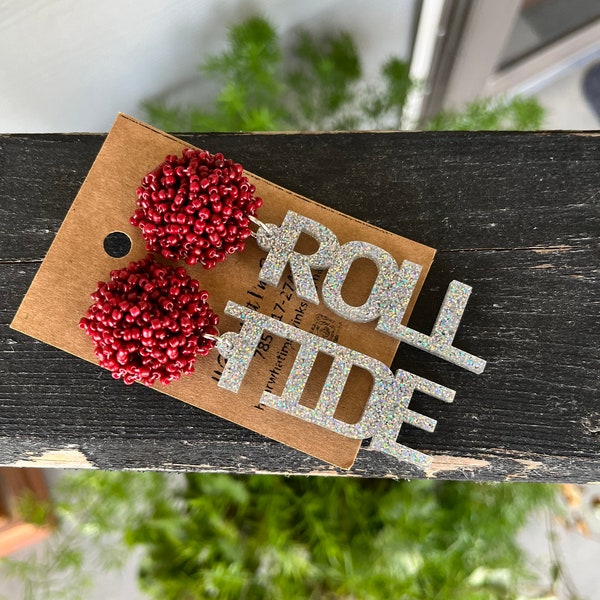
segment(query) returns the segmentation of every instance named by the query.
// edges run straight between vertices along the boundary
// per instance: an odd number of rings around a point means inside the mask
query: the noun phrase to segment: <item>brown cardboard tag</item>
[[[140,231],[128,223],[136,207],[136,189],[144,175],[162,161],[167,154],[179,154],[189,144],[124,115],[119,115],[63,223],[11,325],[15,329],[96,364],[92,343],[77,324],[91,303],[90,296],[99,281],[106,281],[112,269],[119,268],[147,255]],[[360,446],[360,441],[348,438],[272,409],[259,406],[260,397],[265,388],[275,393],[282,391],[297,349],[288,340],[267,338],[259,347],[238,395],[224,390],[217,385],[224,360],[215,352],[198,360],[193,374],[167,386],[156,384],[155,389],[343,468],[351,467]],[[231,300],[371,356],[390,365],[399,341],[375,331],[375,323],[359,324],[344,320],[322,304],[312,305],[296,297],[289,273],[284,276],[278,287],[268,287],[259,282],[260,263],[266,254],[250,239],[245,251],[231,256],[209,272],[198,266],[185,268],[209,293],[209,304],[221,316],[227,301]],[[431,264],[435,250],[365,223],[318,204],[250,173],[245,172],[264,202],[259,214],[261,221],[280,224],[289,209],[324,224],[336,234],[340,243],[356,240],[369,242],[386,250],[400,263],[409,260],[424,266],[405,319],[407,319]],[[370,390],[371,380],[367,372],[352,373],[336,415],[349,422],[356,422],[360,417]],[[360,258],[352,267],[343,290],[345,301],[358,306],[366,300],[376,275],[375,265]],[[103,245],[106,235],[116,231],[125,232],[132,239],[132,249],[126,257],[116,260],[105,253]],[[317,360],[303,399],[308,406],[318,398],[329,367],[326,360]],[[222,315],[219,328],[221,332],[239,330],[241,323]],[[236,156],[235,160],[244,163],[244,156]]]

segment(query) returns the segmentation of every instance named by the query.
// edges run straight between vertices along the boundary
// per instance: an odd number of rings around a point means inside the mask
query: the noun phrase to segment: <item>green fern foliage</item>
[[[393,598],[494,599],[514,597],[526,576],[523,557],[513,538],[531,510],[550,501],[552,489],[534,485],[492,485],[423,481],[406,482],[299,477],[203,475],[189,474],[175,502],[160,506],[153,518],[129,530],[129,541],[148,549],[141,573],[142,588],[157,599],[245,598],[249,599],[344,598],[385,599]]]
[[[209,57],[199,68],[205,81],[217,85],[219,90],[210,106],[178,106],[168,102],[168,98],[149,100],[143,106],[148,120],[159,128],[171,131],[303,131],[320,130],[401,129],[403,111],[408,95],[414,84],[409,77],[409,64],[393,56],[383,65],[377,81],[366,81],[354,39],[346,32],[318,35],[299,30],[289,52],[284,52],[282,43],[274,27],[265,18],[253,17],[232,27],[228,35],[228,47],[223,53]],[[510,101],[486,101],[471,103],[461,113],[443,114],[422,125],[426,129],[537,129],[541,124],[542,110],[536,100],[516,98]]]

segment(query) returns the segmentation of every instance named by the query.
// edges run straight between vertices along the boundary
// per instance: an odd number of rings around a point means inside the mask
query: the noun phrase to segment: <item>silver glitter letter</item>
[[[472,288],[466,284],[456,281],[452,281],[448,289],[434,325],[431,336],[428,336],[401,324],[399,320],[381,318],[376,329],[399,340],[475,373],[482,373],[487,361],[451,346],[453,341]]]
[[[417,390],[448,403],[453,402],[455,391],[400,369],[396,373],[395,380],[398,406],[398,410],[388,416],[387,428],[378,430],[371,440],[370,449],[387,453],[401,460],[427,468],[431,463],[430,457],[396,442],[397,436],[403,421],[430,433],[434,431],[436,424],[435,420],[415,412],[408,408],[413,392]]]
[[[395,442],[403,421],[428,431],[434,431],[436,421],[408,409],[413,390],[417,389],[444,401],[451,402],[455,392],[445,387],[400,370],[395,375],[380,361],[246,308],[229,301],[224,313],[241,319],[244,323],[239,334],[227,333],[222,335],[216,347],[228,360],[220,379],[219,386],[237,393],[248,368],[249,363],[264,330],[298,343],[300,347],[281,396],[263,391],[260,403],[354,439],[373,438],[372,448],[386,453],[425,469],[432,462],[428,456]],[[334,415],[352,366],[358,366],[369,372],[373,378],[373,385],[361,418],[358,423],[350,424],[336,419]],[[319,351],[334,358],[315,408],[309,408],[299,403]]]
[[[403,262],[400,272],[394,258],[383,249],[365,242],[351,241],[341,246],[333,264],[330,268],[324,281],[322,291],[324,302],[332,311],[346,319],[357,322],[369,322],[381,316],[385,319],[401,320],[415,288],[421,269],[420,265],[407,261]],[[341,291],[351,266],[357,258],[366,258],[377,264],[378,274],[368,299],[362,306],[351,306],[342,299]]]
[[[289,263],[296,288],[296,294],[301,298],[315,304],[319,304],[319,299],[312,275],[311,269],[326,269],[331,265],[338,250],[339,246],[336,236],[326,227],[315,221],[292,211],[288,211],[281,226],[277,227],[272,224],[268,224],[268,229],[260,228],[256,235],[258,245],[268,253],[259,275],[260,280],[271,286],[277,286],[288,262]],[[319,244],[318,250],[310,255],[303,255],[293,250],[302,232],[316,239]]]

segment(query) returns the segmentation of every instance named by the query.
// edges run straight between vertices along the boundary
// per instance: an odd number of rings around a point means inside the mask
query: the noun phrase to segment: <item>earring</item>
[[[97,290],[91,295],[93,302],[79,325],[92,339],[101,366],[110,370],[114,378],[122,378],[127,385],[136,382],[151,385],[157,381],[167,384],[193,372],[196,355],[205,355],[214,346],[217,333],[218,316],[207,305],[208,292],[199,291],[199,282],[190,278],[182,266],[176,269],[157,263],[152,253],[173,261],[183,260],[188,266],[198,263],[210,270],[230,254],[245,250],[245,240],[253,234],[249,226],[251,222],[266,227],[255,216],[263,201],[255,195],[255,188],[243,174],[243,166],[220,154],[186,148],[181,156],[167,155],[162,163],[145,175],[136,191],[138,207],[130,219],[131,224],[140,228],[149,256],[123,269],[111,271],[109,282],[99,282]]]
[[[168,155],[162,163],[143,177],[141,186],[137,190],[138,208],[130,219],[131,224],[140,228],[148,250],[173,261],[182,260],[189,265],[200,263],[207,269],[211,269],[228,255],[245,250],[245,240],[252,234],[248,224],[262,204],[262,199],[254,196],[255,188],[243,174],[243,166],[221,155],[193,149],[184,149],[182,156]]]
[[[215,346],[214,337],[218,335],[218,317],[207,304],[208,293],[200,289],[198,281],[190,278],[183,267],[174,268],[157,263],[153,255],[142,260],[130,263],[127,267],[111,271],[109,282],[98,282],[98,288],[91,296],[94,301],[79,325],[93,341],[96,355],[101,366],[111,371],[114,378],[122,378],[125,384],[142,383],[150,386],[158,380],[163,384],[179,379],[182,374],[192,374],[197,355],[204,356]]]

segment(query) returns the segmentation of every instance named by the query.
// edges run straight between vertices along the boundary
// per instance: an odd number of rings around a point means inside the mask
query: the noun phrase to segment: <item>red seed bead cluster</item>
[[[160,165],[145,175],[137,192],[139,207],[129,221],[141,229],[148,251],[157,253],[170,260],[183,260],[190,265],[200,263],[207,269],[212,268],[228,255],[244,249],[246,240],[251,234],[248,216],[254,216],[262,204],[262,199],[254,196],[255,188],[243,174],[243,167],[219,153],[213,155],[209,152],[191,149],[184,149],[182,158],[169,154]]]
[[[97,290],[91,296],[94,302],[80,322],[80,326],[92,338],[100,365],[110,370],[114,378],[122,378],[127,385],[136,382],[151,385],[157,380],[164,384],[180,378],[181,374],[193,373],[196,355],[206,355],[214,345],[214,341],[206,338],[204,334],[218,335],[218,317],[207,304],[208,293],[199,289],[199,283],[189,277],[183,267],[174,268],[158,264],[150,254],[146,259],[130,263],[128,267],[112,271],[108,282],[99,282]]]

